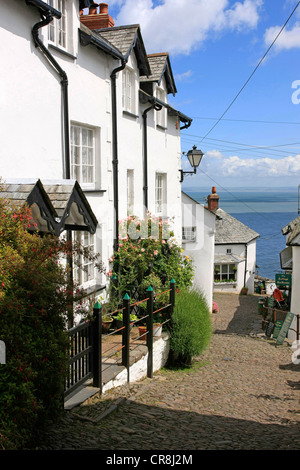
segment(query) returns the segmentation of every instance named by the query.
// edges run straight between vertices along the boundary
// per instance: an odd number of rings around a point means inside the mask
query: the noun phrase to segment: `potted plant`
[[[118,330],[120,330],[123,326],[123,314],[124,313],[120,312],[115,316],[113,316],[114,322],[117,329]],[[134,314],[130,314],[130,323],[134,322],[134,321],[138,320],[138,317]],[[130,326],[130,330],[132,329],[133,325],[132,323]]]
[[[105,334],[110,329],[113,322],[113,317],[112,319],[111,315],[107,314],[103,313],[105,314],[102,314],[102,330]]]
[[[162,324],[158,323],[153,323],[153,335],[154,337],[158,337],[161,336],[162,330]],[[147,326],[143,325],[141,325],[137,328],[139,328],[139,337],[138,339],[146,341],[147,334],[146,336],[147,329]]]
[[[247,295],[248,291],[248,288],[244,286],[241,290],[241,295]]]

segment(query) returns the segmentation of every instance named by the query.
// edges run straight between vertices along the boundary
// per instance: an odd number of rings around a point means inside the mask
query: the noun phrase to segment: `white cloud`
[[[220,152],[216,150],[206,151],[204,158],[202,159],[201,166],[204,172],[210,175],[214,175],[220,177],[235,177],[254,176],[262,175],[266,177],[287,177],[298,176],[300,172],[300,155],[290,156],[278,158],[245,158],[247,157],[242,158],[236,155],[226,157]]]
[[[184,81],[189,79],[193,74],[192,70],[189,70],[180,74],[176,74],[175,76],[175,80],[178,81]]]
[[[280,50],[288,50],[294,48],[300,48],[300,22],[296,22],[292,29],[284,29],[276,41],[274,45],[275,49]],[[274,26],[267,29],[264,36],[265,44],[270,45],[274,39],[275,39],[281,28],[280,26]]]
[[[177,0],[162,0],[157,4],[152,0],[124,0],[116,19],[116,24],[140,24],[147,52],[167,51],[173,54],[188,54],[194,49],[202,45],[211,33],[222,32],[228,30],[243,30],[256,27],[259,20],[259,9],[262,4],[262,0],[245,0],[236,2],[230,6],[228,0],[191,0],[187,1]],[[119,0],[111,3],[118,4]]]

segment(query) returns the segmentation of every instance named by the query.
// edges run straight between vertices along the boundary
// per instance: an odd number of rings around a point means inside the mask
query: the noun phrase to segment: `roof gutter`
[[[34,6],[39,10],[41,17],[41,21],[35,24],[32,29],[32,34],[35,45],[35,47],[39,48],[57,72],[61,78],[61,82],[63,98],[64,142],[65,156],[64,160],[65,166],[65,178],[70,180],[70,147],[69,124],[68,86],[68,78],[66,72],[61,67],[40,39],[39,36],[39,29],[48,25],[54,18],[61,19],[61,13],[41,0],[26,0],[26,4]]]

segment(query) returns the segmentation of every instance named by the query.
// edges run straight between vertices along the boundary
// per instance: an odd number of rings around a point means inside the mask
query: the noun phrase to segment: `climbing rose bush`
[[[25,448],[33,437],[36,429],[48,418],[54,419],[63,409],[63,392],[67,370],[69,343],[67,334],[68,312],[74,301],[79,305],[83,294],[76,286],[70,284],[69,268],[61,260],[72,254],[74,249],[70,243],[52,236],[40,237],[38,233],[29,233],[28,228],[35,225],[28,207],[21,208],[9,205],[5,199],[0,198],[0,340],[4,342],[6,347],[6,364],[0,364],[0,449],[18,449]]]
[[[133,286],[145,286],[145,280],[154,275],[160,280],[162,290],[169,283],[172,278],[174,279],[178,288],[191,286],[194,272],[193,261],[183,254],[183,249],[177,244],[169,221],[162,220],[152,215],[148,212],[147,217],[141,220],[133,215],[119,222],[119,247],[110,260],[111,264],[110,276],[112,280],[111,285],[112,298],[120,301],[126,292],[130,294],[132,290]],[[156,282],[156,286],[159,291],[159,287]]]

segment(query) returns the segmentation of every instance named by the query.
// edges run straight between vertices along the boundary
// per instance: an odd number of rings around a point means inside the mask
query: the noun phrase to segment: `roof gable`
[[[284,227],[282,229],[282,233],[287,236],[286,244],[289,245],[300,245],[300,216],[298,216],[288,224]]]
[[[111,44],[122,53],[124,60],[128,60],[128,59],[133,50],[136,56],[137,61],[140,72],[140,75],[144,75],[148,76],[151,72],[149,63],[145,48],[141,34],[140,27],[139,25],[127,25],[129,26],[124,26],[104,28],[92,30],[99,35]]]
[[[44,233],[49,232],[58,235],[65,230],[86,230],[91,233],[95,233],[97,224],[97,220],[78,182],[74,180],[48,180],[41,182],[41,179],[14,179],[10,180],[6,180],[1,191],[0,196],[21,206],[27,204],[32,208],[32,213],[36,226],[32,225],[28,230],[38,230]]]
[[[174,95],[177,91],[174,79],[170,62],[169,57],[169,53],[165,52],[161,52],[163,53],[149,54],[148,56],[151,72],[150,76],[146,77],[146,76],[141,77],[141,82],[157,82],[159,86],[164,76],[166,83],[168,93],[172,93]]]

